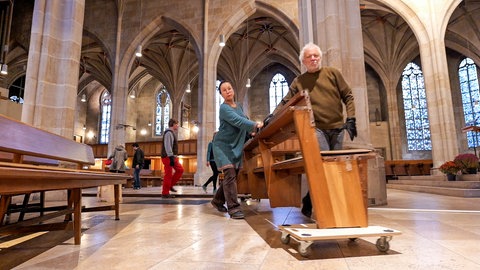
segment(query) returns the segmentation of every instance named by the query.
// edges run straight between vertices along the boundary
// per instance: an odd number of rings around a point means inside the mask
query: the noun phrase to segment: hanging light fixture
[[[80,102],[81,101],[82,102],[86,102],[86,94],[82,94]]]
[[[142,45],[138,45],[138,46],[135,53],[136,57],[142,57]]]
[[[187,84],[186,93],[191,93],[191,87],[190,83]]]
[[[130,93],[129,97],[133,99],[137,98],[136,97],[135,89],[134,91],[133,89]]]
[[[246,25],[246,48],[247,66],[247,74],[249,73],[248,71],[250,67],[249,66],[249,46],[248,41],[249,37],[248,26],[248,20],[247,18]],[[247,79],[246,87],[249,88],[251,87],[251,81],[249,77],[249,75]]]
[[[0,72],[1,74],[6,75],[8,74],[8,68],[7,64],[2,64]]]
[[[86,130],[86,125],[83,125],[83,130]]]
[[[220,40],[219,45],[220,47],[224,47],[226,45],[225,41],[225,37],[222,33],[220,36]]]

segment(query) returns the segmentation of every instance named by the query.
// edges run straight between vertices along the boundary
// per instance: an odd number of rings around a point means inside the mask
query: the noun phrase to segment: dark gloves
[[[170,162],[170,166],[173,167],[175,163],[175,157],[173,156],[169,156]]]
[[[264,120],[263,123],[263,127],[266,127],[272,119],[274,116],[273,114],[269,114]]]
[[[343,127],[343,128],[347,130],[348,133],[351,140],[353,141],[354,137],[357,137],[356,120],[355,118],[347,118],[346,122]]]

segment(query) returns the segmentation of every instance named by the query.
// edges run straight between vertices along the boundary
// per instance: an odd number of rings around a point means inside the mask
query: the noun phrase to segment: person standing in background
[[[217,132],[214,132],[212,140],[208,145],[207,156],[207,160],[206,167],[210,166],[211,169],[213,174],[207,181],[207,182],[202,185],[202,189],[207,193],[207,188],[208,184],[212,182],[213,188],[213,193],[215,193],[217,189],[217,181],[219,173],[214,157],[213,151],[212,146],[213,148],[213,141]]]
[[[178,141],[176,133],[179,125],[177,120],[171,118],[168,124],[169,128],[165,130],[163,138],[163,143],[161,155],[164,166],[165,173],[163,182],[162,193],[162,198],[172,198],[176,196],[170,194],[170,192],[177,192],[173,187],[178,181],[181,177],[184,171],[183,166],[181,165],[177,156],[178,154]],[[172,171],[175,170],[175,173]]]
[[[141,185],[140,172],[144,165],[144,153],[142,149],[141,150],[138,143],[134,143],[133,146],[134,152],[135,150],[134,155],[132,163],[132,166],[134,170],[134,181],[133,190],[137,190],[141,188]]]
[[[128,159],[128,154],[123,145],[117,145],[113,153],[109,156],[108,160],[112,160],[112,164],[110,165],[109,172],[125,173],[126,169],[125,161]]]
[[[241,105],[235,101],[235,92],[230,82],[223,80],[220,84],[218,89],[224,101],[220,106],[219,114],[220,124],[219,130],[215,136],[213,143],[213,149],[215,161],[218,166],[224,173],[224,179],[220,182],[219,187],[211,203],[219,212],[228,212],[231,218],[236,219],[243,219],[244,215],[238,202],[237,187],[237,176],[242,163],[243,147],[248,134],[254,136],[258,128],[263,127],[263,123],[257,123],[248,119],[243,112]],[[225,208],[224,204],[228,205]]]

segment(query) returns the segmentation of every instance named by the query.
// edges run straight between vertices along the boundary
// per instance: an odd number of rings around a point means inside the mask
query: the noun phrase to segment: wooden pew
[[[396,179],[400,176],[428,175],[431,175],[430,171],[433,166],[433,160],[385,160],[385,171],[387,179]]]
[[[81,244],[81,212],[115,210],[115,219],[119,220],[119,202],[120,186],[126,182],[128,175],[122,174],[85,170],[84,167],[95,163],[93,152],[91,147],[57,135],[0,115],[0,150],[2,158],[0,165],[0,235],[4,235],[31,232],[57,230],[64,230],[73,226],[75,244]],[[21,220],[12,224],[4,224],[5,217],[8,212],[12,197],[16,195],[27,195],[38,192],[52,191],[53,190],[68,190],[68,196],[66,206],[53,209],[40,206],[39,212],[55,210],[51,213],[26,220]],[[95,187],[102,185],[114,185],[115,205],[87,208],[82,206],[82,199],[81,189]],[[65,215],[65,222],[45,223],[45,221]]]
[[[301,173],[306,175],[312,200],[317,228],[350,227],[364,227],[368,226],[366,207],[367,190],[366,185],[367,181],[366,177],[367,167],[366,160],[375,156],[370,150],[360,149],[333,151],[320,151],[316,136],[314,119],[309,99],[308,93],[303,92],[294,96],[255,137],[247,142],[244,148],[244,167],[239,179],[239,192],[250,192],[253,198],[269,198],[271,207],[297,206],[301,206]],[[297,140],[300,146],[300,156],[282,159],[273,150],[278,145],[289,140]],[[291,153],[285,152],[289,156],[296,156]]]

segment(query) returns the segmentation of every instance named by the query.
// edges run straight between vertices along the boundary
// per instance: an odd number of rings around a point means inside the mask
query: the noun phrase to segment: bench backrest
[[[79,167],[84,164],[95,164],[92,148],[88,145],[76,142],[53,133],[36,128],[32,126],[15,120],[0,114],[0,151],[13,154],[12,162],[24,163],[25,160],[30,159],[32,160],[36,158],[38,160],[47,159],[77,163]]]

